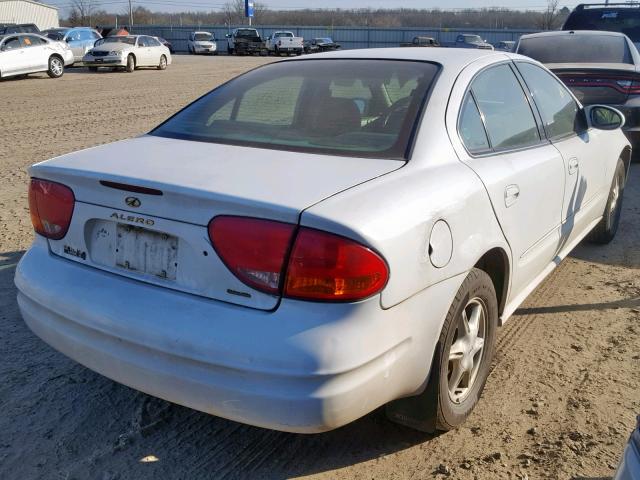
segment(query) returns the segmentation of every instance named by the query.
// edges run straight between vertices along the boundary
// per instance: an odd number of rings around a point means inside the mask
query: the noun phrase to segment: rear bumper
[[[388,310],[381,310],[378,297],[356,304],[317,304],[284,300],[276,312],[267,312],[238,307],[149,285],[71,262],[50,254],[45,240],[38,238],[17,267],[18,304],[24,319],[33,332],[56,349],[91,369],[114,380],[152,395],[208,413],[244,423],[278,430],[306,433],[326,431],[346,424],[395,399],[418,391],[426,381],[433,351],[448,306],[462,280],[460,276],[443,282]]]

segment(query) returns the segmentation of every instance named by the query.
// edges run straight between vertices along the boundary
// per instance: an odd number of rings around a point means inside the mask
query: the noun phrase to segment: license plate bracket
[[[116,249],[116,266],[131,272],[149,275],[168,280],[175,280],[177,275],[178,260],[178,238],[168,234],[154,231],[139,227],[123,224],[117,224]]]

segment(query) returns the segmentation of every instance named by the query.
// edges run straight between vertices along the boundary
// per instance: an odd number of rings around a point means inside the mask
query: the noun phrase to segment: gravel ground
[[[380,410],[337,431],[311,436],[288,434],[241,425],[158,400],[103,378],[55,352],[31,333],[20,318],[15,299],[14,266],[32,239],[26,194],[28,165],[63,153],[144,133],[188,102],[236,74],[270,60],[263,58],[198,58],[178,56],[167,71],[139,71],[132,74],[70,70],[59,81],[40,75],[0,83],[0,364],[0,479],[50,479],[285,478],[310,476],[316,478],[610,479],[640,407],[640,252],[637,247],[640,236],[640,166],[634,166],[626,194],[622,223],[617,239],[606,248],[583,244],[546,280],[500,332],[496,360],[479,406],[461,429],[434,437],[388,423]]]

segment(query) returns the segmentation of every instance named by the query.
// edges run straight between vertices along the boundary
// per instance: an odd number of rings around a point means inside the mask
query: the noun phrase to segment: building
[[[30,0],[0,0],[0,24],[13,24],[34,23],[42,30],[59,26],[58,8]]]

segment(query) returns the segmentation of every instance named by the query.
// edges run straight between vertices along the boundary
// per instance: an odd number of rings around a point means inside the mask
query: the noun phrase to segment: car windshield
[[[66,32],[65,31],[53,30],[49,30],[51,31],[45,31],[41,33],[50,39],[57,41],[62,41],[64,38]]]
[[[274,37],[279,38],[292,38],[294,37],[293,33],[289,32],[276,32],[274,35]]]
[[[634,64],[625,37],[609,35],[592,35],[566,34],[564,35],[556,35],[525,38],[521,39],[517,53],[527,56],[546,64],[559,63],[617,63]]]
[[[464,37],[464,41],[468,43],[477,42],[483,42],[483,41],[480,36],[476,35],[465,35]]]
[[[634,42],[640,42],[640,8],[634,7],[627,7],[623,8],[585,8],[573,11],[567,19],[562,30],[597,30],[619,32],[625,34]]]
[[[316,40],[318,41],[316,42],[321,43],[333,43],[333,40],[330,38],[321,38]]]
[[[196,41],[209,41],[212,39],[212,35],[208,33],[198,33],[194,35],[195,42]]]
[[[280,62],[262,67],[245,74],[214,90],[183,110],[153,131],[152,135],[172,138],[282,150],[379,158],[406,159],[419,116],[427,94],[440,67],[432,63],[388,60],[348,60],[336,59]]]
[[[113,37],[108,37],[98,40],[95,45],[98,46],[108,43],[123,43],[133,45],[135,45],[136,41],[136,37],[126,36],[111,36]]]

